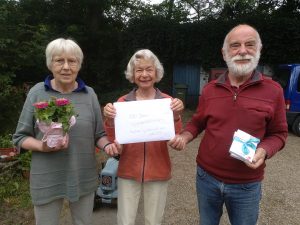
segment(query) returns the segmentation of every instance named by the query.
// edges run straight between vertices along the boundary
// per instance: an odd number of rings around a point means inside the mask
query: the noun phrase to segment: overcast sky
[[[164,0],[149,0],[151,1],[147,0],[142,0],[145,2],[150,2],[152,4],[158,4],[162,2]]]

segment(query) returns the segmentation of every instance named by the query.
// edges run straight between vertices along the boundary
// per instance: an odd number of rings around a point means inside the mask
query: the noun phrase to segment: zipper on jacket
[[[235,91],[234,94],[233,100],[236,101],[237,97],[237,93]]]
[[[217,83],[215,84],[225,88],[226,89],[230,91],[233,95],[233,101],[235,102],[237,98],[237,94],[238,95],[236,91],[233,90],[233,89],[222,83]]]
[[[144,182],[144,174],[145,166],[145,162],[146,158],[145,160],[146,156],[146,144],[144,141],[144,160],[143,164],[142,177],[142,182]]]
[[[234,92],[233,95],[234,93],[233,97],[233,101],[236,102],[237,98],[237,96],[239,92],[240,93],[243,90],[248,87],[257,84],[255,83],[259,83],[262,81],[260,80],[255,80],[257,81],[252,81],[240,89],[239,88],[238,93],[229,88],[225,83],[217,83],[215,84],[223,87],[227,89],[232,92]]]

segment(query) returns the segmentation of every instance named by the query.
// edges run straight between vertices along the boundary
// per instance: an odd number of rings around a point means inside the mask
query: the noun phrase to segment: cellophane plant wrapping
[[[69,130],[71,126],[73,126],[76,122],[74,107],[68,99],[64,98],[58,98],[52,97],[47,101],[41,101],[33,104],[35,108],[35,116],[37,120],[37,124],[39,128],[44,134],[42,141],[47,141],[47,145],[50,147],[54,147],[58,145],[62,141],[66,134]]]

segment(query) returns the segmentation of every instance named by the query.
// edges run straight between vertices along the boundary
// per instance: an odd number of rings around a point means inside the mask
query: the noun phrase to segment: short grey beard
[[[225,55],[225,60],[228,67],[228,69],[233,75],[238,77],[245,76],[253,72],[257,66],[260,58],[260,53],[258,50],[256,54],[254,57],[246,55],[245,57],[250,57],[251,59],[250,63],[243,65],[236,65],[233,58],[230,58],[228,54],[226,52]]]

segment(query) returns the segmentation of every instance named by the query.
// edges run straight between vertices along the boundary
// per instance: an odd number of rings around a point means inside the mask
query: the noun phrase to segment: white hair
[[[127,64],[127,69],[125,72],[125,76],[132,84],[134,81],[134,71],[135,67],[140,60],[141,59],[147,60],[151,60],[153,63],[155,67],[156,71],[156,82],[159,82],[162,78],[164,74],[164,70],[162,65],[156,55],[151,51],[147,49],[143,49],[134,53],[134,54],[129,61],[128,66]]]
[[[226,53],[228,50],[229,46],[228,39],[230,34],[235,30],[241,26],[247,26],[251,28],[255,31],[256,35],[257,46],[256,46],[259,50],[262,46],[262,42],[259,34],[257,30],[253,27],[249,25],[245,24],[242,24],[238,25],[231,29],[227,34],[224,40],[223,45],[223,49]]]
[[[59,38],[50,42],[47,46],[45,51],[46,59],[46,64],[49,70],[51,70],[52,62],[54,56],[63,54],[64,53],[69,54],[75,57],[78,61],[79,65],[79,69],[80,69],[82,64],[83,58],[83,53],[81,49],[78,44],[74,41],[70,39]]]

